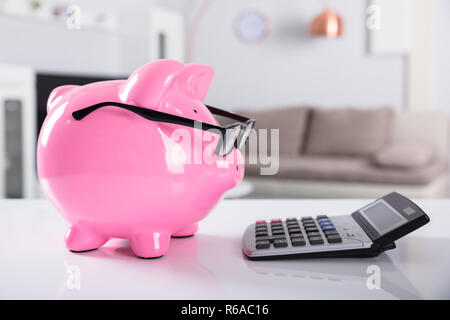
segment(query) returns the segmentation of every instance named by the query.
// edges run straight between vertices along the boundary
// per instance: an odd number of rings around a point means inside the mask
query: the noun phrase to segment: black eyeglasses
[[[201,129],[205,131],[209,130],[214,132],[215,131],[220,133],[220,138],[215,151],[215,155],[223,157],[231,153],[234,147],[239,149],[245,144],[254,126],[255,120],[216,108],[212,106],[206,105],[211,113],[239,121],[241,123],[233,123],[224,127],[198,121],[158,111],[135,106],[116,102],[102,102],[76,111],[72,113],[73,118],[77,120],[81,120],[94,111],[100,108],[108,106],[114,106],[128,110],[148,120],[181,125],[189,127]]]

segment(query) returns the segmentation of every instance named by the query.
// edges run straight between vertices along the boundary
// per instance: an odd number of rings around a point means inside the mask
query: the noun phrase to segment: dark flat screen
[[[402,225],[408,221],[405,218],[386,202],[382,200],[379,200],[360,210],[361,213],[366,219],[377,231],[381,236],[392,230]]]

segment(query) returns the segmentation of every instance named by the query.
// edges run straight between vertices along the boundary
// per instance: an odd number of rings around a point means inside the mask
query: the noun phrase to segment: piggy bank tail
[[[63,98],[74,90],[74,89],[80,87],[76,85],[63,85],[65,86],[60,86],[52,90],[52,91],[49,96],[47,103],[47,113],[49,113],[61,102],[65,100],[67,100]]]

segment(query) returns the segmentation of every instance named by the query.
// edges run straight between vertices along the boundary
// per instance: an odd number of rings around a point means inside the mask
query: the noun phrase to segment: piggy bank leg
[[[142,258],[157,258],[163,256],[167,251],[169,246],[170,238],[170,234],[165,231],[149,231],[144,231],[138,232],[132,235],[131,239],[129,239],[132,249],[135,255]]]
[[[181,238],[193,236],[198,230],[198,225],[199,224],[195,223],[178,231],[173,234],[172,235],[173,238]]]
[[[80,252],[93,250],[98,248],[104,245],[108,240],[108,238],[97,234],[81,226],[77,225],[72,225],[68,230],[66,234],[65,240],[66,246],[70,251],[76,252]]]

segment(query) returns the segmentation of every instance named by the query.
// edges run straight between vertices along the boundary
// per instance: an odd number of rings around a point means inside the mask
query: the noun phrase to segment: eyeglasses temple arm
[[[226,117],[243,122],[250,120],[251,119],[246,117],[230,112],[226,111],[222,109],[217,108],[209,105],[205,105],[211,112],[211,113]]]
[[[210,130],[211,129],[219,130],[223,135],[226,129],[219,126],[213,125],[206,123],[170,114],[154,110],[139,107],[131,105],[114,102],[102,102],[76,111],[71,114],[77,120],[81,120],[91,113],[102,107],[113,106],[128,110],[140,116],[149,120],[182,125],[191,127],[196,128],[201,125],[202,129]]]

